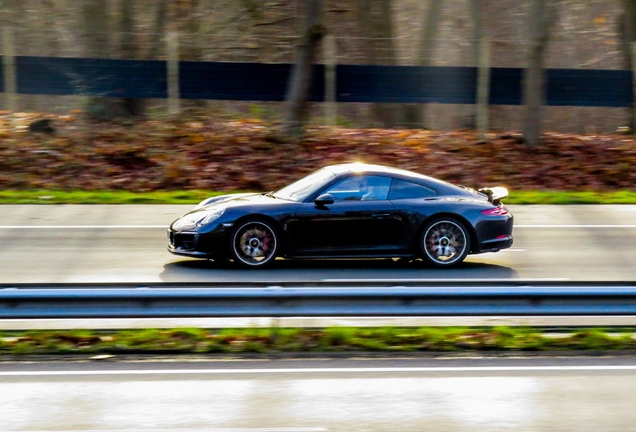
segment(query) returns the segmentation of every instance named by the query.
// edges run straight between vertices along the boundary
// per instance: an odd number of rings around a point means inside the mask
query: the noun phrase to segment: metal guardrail
[[[368,317],[395,316],[523,316],[533,315],[554,316],[577,316],[600,315],[613,316],[636,315],[636,282],[596,283],[536,283],[492,282],[486,287],[477,283],[449,283],[440,280],[427,283],[392,285],[308,283],[255,284],[241,283],[206,284],[197,283],[171,284],[0,284],[0,318],[118,318],[197,317],[329,317],[364,316]]]

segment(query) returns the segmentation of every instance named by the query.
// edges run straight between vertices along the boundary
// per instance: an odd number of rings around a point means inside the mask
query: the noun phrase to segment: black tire
[[[276,230],[270,222],[255,219],[241,222],[237,226],[232,232],[230,244],[230,252],[234,261],[245,268],[262,268],[271,264],[275,259],[278,253],[280,242]]]
[[[466,257],[470,251],[471,243],[470,235],[464,224],[457,220],[451,217],[446,217],[437,219],[430,221],[424,228],[420,240],[420,245],[422,257],[425,261],[439,267],[451,267],[460,264]]]

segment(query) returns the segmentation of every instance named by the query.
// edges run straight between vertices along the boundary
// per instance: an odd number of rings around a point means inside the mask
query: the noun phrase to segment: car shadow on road
[[[414,279],[424,281],[428,279],[516,279],[520,277],[517,271],[509,267],[487,263],[465,262],[456,267],[447,269],[436,268],[420,260],[408,261],[385,259],[331,259],[309,260],[277,260],[272,266],[265,269],[245,269],[231,261],[214,261],[183,259],[166,264],[160,278],[166,282],[271,282],[282,281],[295,282],[345,281],[354,280],[403,280]]]

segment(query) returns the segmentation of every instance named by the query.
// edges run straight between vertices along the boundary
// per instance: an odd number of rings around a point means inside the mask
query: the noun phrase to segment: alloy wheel
[[[251,221],[240,226],[234,233],[232,241],[232,251],[234,256],[240,263],[250,267],[254,267],[263,266],[275,259],[278,246],[277,238],[274,229],[264,222],[258,221]]]
[[[456,222],[449,220],[440,220],[434,222],[427,228],[423,237],[423,250],[428,260],[437,265],[448,266],[461,262],[467,254],[470,240],[464,228]]]

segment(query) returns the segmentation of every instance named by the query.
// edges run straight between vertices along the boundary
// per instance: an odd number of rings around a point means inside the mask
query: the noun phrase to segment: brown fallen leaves
[[[633,137],[622,135],[579,135],[545,133],[542,147],[530,148],[523,145],[520,133],[491,133],[488,143],[480,144],[472,131],[450,131],[358,129],[334,127],[310,127],[304,140],[298,144],[275,144],[267,140],[271,125],[255,120],[219,120],[202,117],[192,120],[147,121],[123,124],[91,122],[80,117],[47,115],[57,132],[50,134],[28,131],[28,124],[43,115],[23,114],[10,116],[0,116],[0,187],[4,189],[55,189],[108,190],[119,189],[133,191],[205,189],[210,190],[274,190],[312,171],[329,164],[357,161],[395,166],[468,186],[502,185],[513,189],[610,191],[636,188],[636,147]]]

